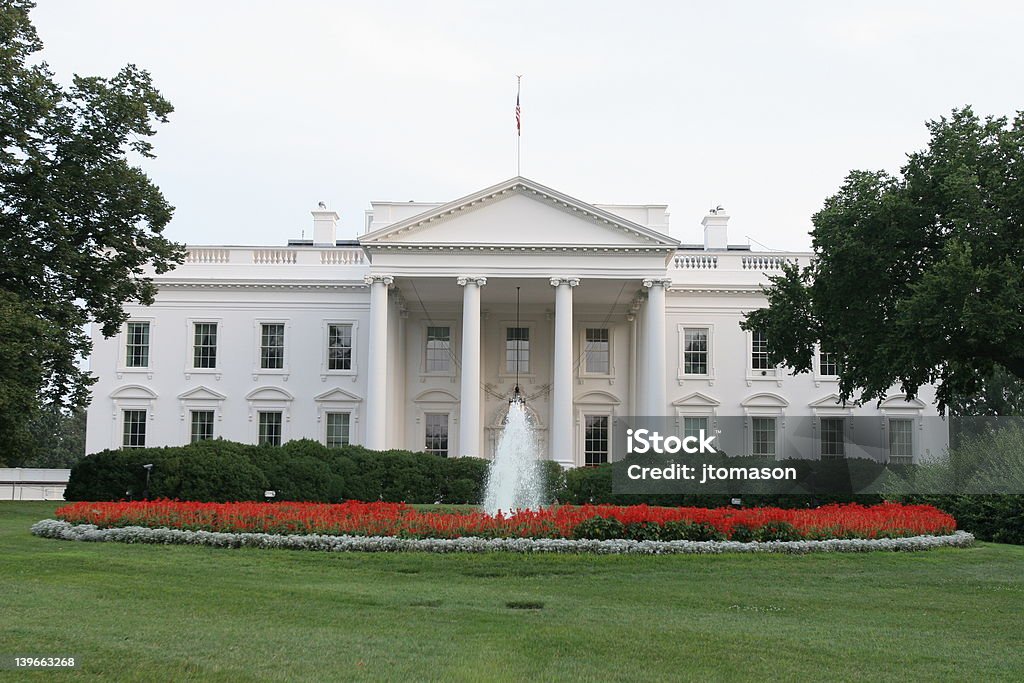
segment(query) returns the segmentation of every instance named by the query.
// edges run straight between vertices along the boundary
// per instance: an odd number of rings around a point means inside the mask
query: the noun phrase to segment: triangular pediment
[[[672,405],[678,407],[716,407],[720,405],[719,401],[699,392],[694,392],[673,402]]]
[[[360,238],[361,245],[371,251],[404,245],[504,245],[526,247],[533,245],[579,245],[672,250],[678,248],[678,241],[649,228],[521,177],[517,177],[369,233]]]
[[[178,395],[178,399],[183,400],[225,400],[226,396],[212,389],[201,385]]]
[[[314,400],[318,402],[362,402],[361,398],[340,388],[333,388],[314,397]]]

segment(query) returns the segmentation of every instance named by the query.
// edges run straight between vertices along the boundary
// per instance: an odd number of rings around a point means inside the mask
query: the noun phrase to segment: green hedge
[[[311,440],[291,441],[279,447],[257,446],[221,440],[212,440],[183,446],[156,448],[107,450],[88,456],[73,467],[65,496],[66,500],[114,500],[142,498],[146,487],[145,464],[153,464],[149,488],[149,497],[216,502],[264,499],[265,490],[277,491],[276,500],[312,501],[375,500],[415,503],[478,504],[482,499],[488,461],[476,458],[445,458],[435,455],[398,450],[373,451],[357,446],[330,448]],[[543,462],[550,500],[555,500],[564,485],[564,475],[556,462]]]
[[[744,507],[767,506],[786,508],[800,508],[815,507],[829,503],[846,503],[855,502],[866,505],[879,504],[884,498],[879,494],[832,493],[811,495],[803,494],[745,494],[741,496],[714,492],[711,484],[712,493],[668,493],[622,494],[613,492],[613,465],[605,464],[596,467],[572,469],[565,473],[565,486],[558,492],[560,502],[571,504],[604,504],[625,505],[642,504],[666,506],[686,506],[716,508],[730,506],[733,498],[740,498]],[[835,476],[839,482],[865,475],[873,466],[867,461],[852,459],[815,464],[826,476]],[[710,464],[728,466],[764,466],[764,459],[722,456],[718,459],[705,458]],[[782,466],[793,465],[800,467],[808,461],[780,461],[772,465]],[[671,488],[675,484],[667,483],[665,488]],[[636,462],[644,462],[637,457]]]
[[[959,528],[973,533],[979,540],[1024,545],[1024,495],[932,495],[904,496],[897,498],[898,502],[924,504],[932,505],[954,516]]]

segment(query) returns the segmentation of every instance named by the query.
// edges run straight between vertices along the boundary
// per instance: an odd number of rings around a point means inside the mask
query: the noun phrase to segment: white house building
[[[215,437],[251,443],[311,438],[329,445],[356,443],[375,449],[397,448],[451,455],[492,455],[517,378],[534,416],[545,456],[570,467],[606,462],[618,415],[675,416],[689,428],[712,428],[718,416],[745,416],[742,451],[780,458],[786,449],[787,416],[812,416],[818,457],[844,457],[854,415],[875,417],[888,459],[907,462],[943,445],[921,436],[921,417],[935,414],[929,393],[909,403],[897,391],[879,406],[854,407],[837,404],[836,366],[826,350],[817,355],[813,373],[793,376],[768,364],[765,338],[739,329],[743,313],[766,304],[759,287],[787,260],[805,263],[810,253],[755,252],[727,244],[727,216],[721,210],[703,217],[704,244],[684,245],[669,236],[667,206],[589,204],[520,176],[448,203],[372,202],[363,236],[353,241],[336,240],[337,214],[323,207],[313,211],[313,240],[293,240],[285,246],[189,246],[184,265],[154,278],[159,290],[153,306],[129,306],[130,318],[118,336],[106,340],[95,330],[91,371],[98,376],[88,417],[87,452],[120,447],[171,445]]]

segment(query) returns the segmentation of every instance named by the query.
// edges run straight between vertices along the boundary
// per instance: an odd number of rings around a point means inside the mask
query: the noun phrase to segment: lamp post
[[[150,490],[150,474],[154,464],[150,463],[143,466],[146,471],[146,483],[143,495],[144,500],[149,500]]]

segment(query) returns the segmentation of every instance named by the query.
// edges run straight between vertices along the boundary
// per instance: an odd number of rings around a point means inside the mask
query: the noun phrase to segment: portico
[[[665,270],[679,243],[659,233],[519,177],[473,195],[370,232],[359,241],[370,260],[370,317],[374,343],[369,350],[372,394],[367,406],[367,445],[372,448],[404,446],[401,430],[388,426],[401,418],[394,408],[407,401],[430,408],[414,409],[405,427],[417,432],[448,419],[448,452],[463,456],[490,456],[496,420],[514,387],[517,347],[522,388],[539,421],[547,456],[567,466],[582,464],[580,446],[588,417],[576,410],[579,397],[606,419],[640,409],[665,411]],[[406,324],[398,355],[407,363],[403,379],[390,376],[396,371],[387,321],[396,316]],[[420,357],[433,344],[430,354],[446,348],[452,367],[435,356],[429,369]],[[516,287],[521,289],[522,321],[513,322]],[[600,348],[600,360],[587,359],[588,349]],[[415,363],[423,365],[419,373],[409,372]],[[635,313],[644,311],[642,329]]]

